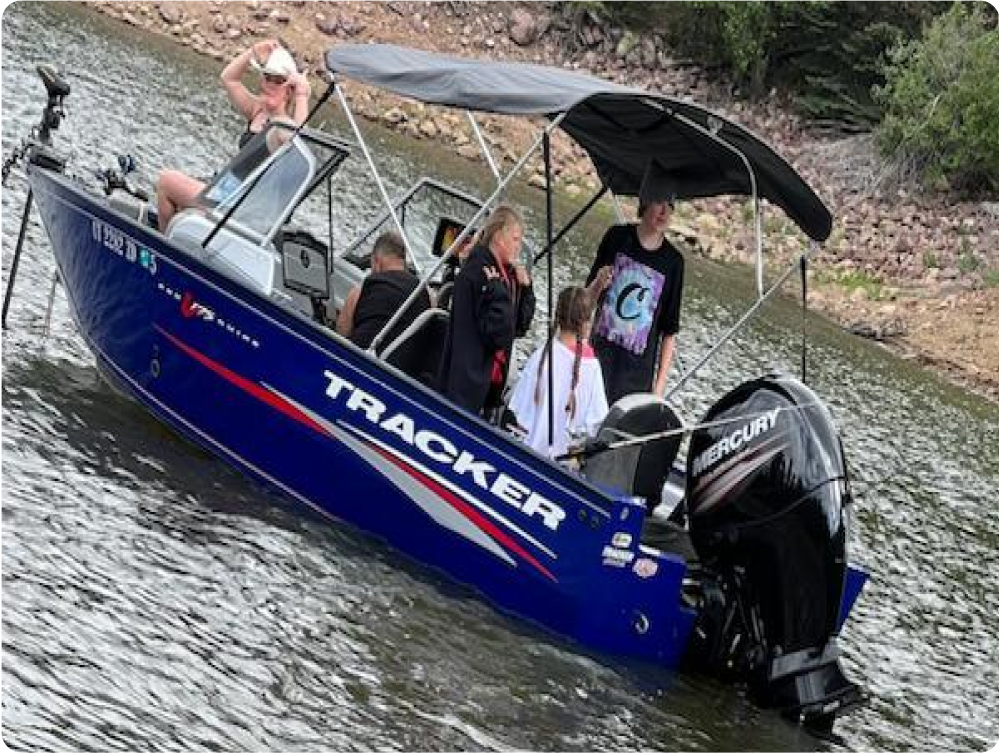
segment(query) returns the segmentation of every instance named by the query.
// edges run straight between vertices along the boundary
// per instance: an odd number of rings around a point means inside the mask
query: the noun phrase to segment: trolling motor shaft
[[[48,97],[40,123],[32,129],[29,135],[4,163],[2,170],[2,182],[6,183],[7,178],[15,165],[27,157],[30,162],[46,169],[61,171],[65,168],[65,160],[50,150],[52,131],[57,130],[65,114],[63,104],[65,99],[70,93],[70,87],[51,66],[42,63],[36,69],[46,89]],[[0,326],[7,330],[7,316],[12,296],[34,194],[29,188],[22,217],[22,221],[9,275],[9,280],[0,317]]]

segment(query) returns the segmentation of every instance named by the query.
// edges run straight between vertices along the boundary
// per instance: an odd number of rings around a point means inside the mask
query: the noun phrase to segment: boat
[[[691,379],[829,235],[833,219],[821,200],[787,162],[750,131],[696,104],[545,66],[458,58],[389,45],[343,45],[325,53],[327,87],[300,128],[272,124],[216,172],[194,208],[179,212],[162,234],[153,202],[129,182],[130,160],[96,174],[73,175],[55,138],[71,88],[52,66],[38,66],[47,96],[41,121],[4,165],[4,176],[23,163],[29,186],[23,218],[36,202],[75,321],[103,376],[176,432],[294,501],[359,530],[475,591],[497,608],[603,658],[711,674],[746,686],[755,701],[820,734],[831,732],[835,718],[865,702],[866,694],[840,667],[839,636],[868,575],[848,558],[848,532],[853,500],[843,449],[830,412],[801,377],[778,373],[753,376],[719,400],[699,424],[683,426],[667,399]],[[327,322],[369,267],[371,241],[381,228],[398,228],[423,287],[439,285],[450,258],[538,153],[544,163],[547,214],[544,246],[530,252],[552,300],[553,259],[563,235],[603,197],[635,197],[650,159],[674,178],[679,199],[726,195],[749,196],[756,211],[758,296],[748,311],[674,384],[666,399],[632,394],[614,405],[598,436],[560,463],[538,454],[504,429],[448,402],[432,385],[450,312],[434,307],[386,341],[405,305],[365,351],[335,333]],[[464,112],[496,180],[494,192],[482,199],[429,175],[392,197],[350,108],[347,89],[359,83],[425,104]],[[551,140],[560,131],[589,155],[601,186],[558,233],[554,227]],[[386,206],[350,243],[337,242],[330,203],[350,195],[339,170],[350,158],[364,163]],[[780,209],[813,240],[808,251],[764,290],[760,207],[763,200]],[[539,127],[536,139],[505,175],[499,170],[477,120],[484,113],[528,120]],[[322,106],[340,103],[351,133],[338,135],[310,126]],[[15,283],[22,227],[4,301],[4,326]],[[677,458],[683,439],[689,435],[685,461]]]

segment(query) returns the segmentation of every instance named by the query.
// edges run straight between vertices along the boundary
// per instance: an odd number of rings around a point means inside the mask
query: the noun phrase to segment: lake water
[[[810,384],[827,399],[842,431],[857,492],[852,555],[874,574],[842,636],[845,670],[871,692],[871,704],[838,722],[839,741],[819,741],[748,702],[739,690],[701,678],[609,665],[498,614],[484,604],[360,535],[307,513],[184,442],[103,383],[58,291],[48,332],[44,327],[54,264],[44,232],[32,217],[2,354],[2,735],[10,749],[141,750],[515,749],[812,750],[983,750],[999,740],[999,504],[999,410],[817,320],[810,323]],[[3,14],[3,157],[38,119],[45,95],[33,66],[49,61],[74,88],[57,142],[73,154],[70,172],[83,176],[113,165],[117,153],[132,153],[147,189],[162,165],[206,175],[231,153],[243,124],[227,104],[217,80],[219,64],[70,4],[18,3]],[[790,303],[778,301],[681,395],[681,416],[694,421],[726,390],[771,366],[797,369],[800,315]],[[688,366],[749,303],[750,273],[689,259],[680,348]],[[481,189],[489,176],[440,150],[374,131],[379,162],[397,190],[429,164],[471,189]],[[602,215],[572,234],[557,268],[560,280],[581,278],[608,216]],[[25,181],[13,175],[2,194],[5,283],[24,201]],[[356,192],[340,212],[347,231],[364,225],[378,199],[353,157]],[[540,231],[541,196],[526,190],[515,195]]]

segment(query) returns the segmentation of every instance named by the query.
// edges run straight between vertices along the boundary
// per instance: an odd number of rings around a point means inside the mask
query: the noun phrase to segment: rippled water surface
[[[2,739],[13,749],[153,750],[508,749],[857,750],[983,750],[999,739],[999,598],[995,582],[999,566],[999,411],[817,321],[812,327],[810,383],[827,398],[842,430],[858,491],[852,553],[873,575],[842,637],[846,670],[872,692],[871,704],[838,723],[839,741],[817,741],[714,681],[601,663],[507,618],[360,534],[301,511],[178,438],[103,382],[75,329],[62,292],[57,292],[48,333],[44,326],[54,265],[43,231],[32,219],[3,348],[2,545]],[[51,61],[70,80],[69,118],[56,136],[73,154],[73,173],[109,167],[119,152],[136,156],[147,187],[159,167],[173,164],[204,175],[232,150],[242,124],[223,99],[216,64],[70,5],[24,3],[8,6],[3,16],[3,157],[38,119],[44,95],[33,66]],[[723,352],[715,366],[682,395],[681,414],[693,421],[726,389],[772,365],[796,369],[799,315],[783,303]],[[688,365],[746,305],[748,274],[689,261],[681,344]],[[432,159],[467,184],[468,166],[389,135],[375,134],[381,164],[402,184]],[[5,286],[26,186],[15,176],[3,192],[3,265]],[[580,277],[602,227],[593,223],[574,235],[558,274],[564,279]],[[354,157],[357,190],[341,218],[348,230],[363,225],[377,200]]]

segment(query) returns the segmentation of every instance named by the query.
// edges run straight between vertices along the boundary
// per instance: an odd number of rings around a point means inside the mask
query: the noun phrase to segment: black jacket
[[[419,284],[419,279],[407,270],[391,270],[384,272],[373,272],[365,278],[355,307],[351,334],[349,339],[360,347],[366,349],[385,325]],[[390,344],[396,337],[424,311],[431,307],[429,295],[425,290],[409,307],[380,344],[379,350]]]
[[[442,393],[460,406],[474,413],[481,412],[488,392],[495,353],[505,351],[509,363],[514,337],[526,335],[534,314],[535,297],[531,286],[522,287],[517,284],[513,268],[507,267],[508,284],[501,276],[488,281],[484,271],[487,266],[498,271],[498,263],[491,251],[482,245],[473,249],[455,280],[449,330],[441,367],[439,386]]]

